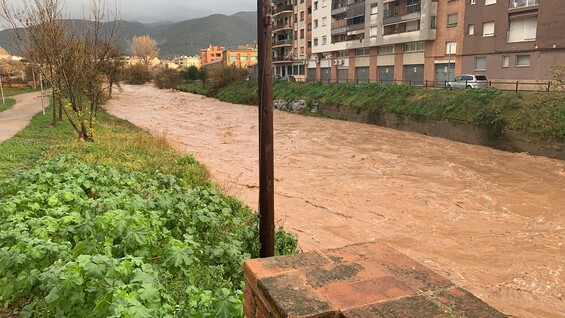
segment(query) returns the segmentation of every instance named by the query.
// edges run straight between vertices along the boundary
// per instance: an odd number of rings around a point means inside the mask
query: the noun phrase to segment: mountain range
[[[177,22],[166,22],[147,24],[138,22],[120,21],[121,35],[121,45],[130,54],[131,39],[135,36],[148,35],[157,41],[160,51],[159,58],[171,58],[177,55],[198,55],[201,48],[205,48],[211,45],[218,45],[235,48],[239,45],[252,44],[256,43],[257,35],[257,14],[253,12],[240,12],[229,16],[221,14],[216,14],[205,17]],[[13,55],[21,55],[14,51],[12,43],[11,30],[1,30],[0,35],[0,46]],[[78,21],[82,24],[86,21]],[[78,24],[75,19],[74,24]]]

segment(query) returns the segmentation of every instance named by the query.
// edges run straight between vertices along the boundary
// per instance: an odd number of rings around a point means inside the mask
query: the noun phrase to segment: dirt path
[[[380,240],[387,242],[508,314],[518,317],[565,317],[565,162],[523,154],[507,153],[480,146],[470,145],[357,123],[310,117],[275,111],[275,194],[276,220],[297,235],[303,250],[336,247],[363,241]],[[210,169],[213,178],[229,193],[237,196],[256,209],[258,197],[257,107],[233,105],[195,95],[143,87],[125,86],[123,92],[107,106],[109,112],[156,134],[165,134],[179,149],[192,153]]]
[[[16,100],[16,104],[12,107],[4,112],[0,112],[0,144],[13,136],[28,125],[32,117],[41,110],[41,101],[40,92],[33,92],[31,93],[21,94],[12,97]]]

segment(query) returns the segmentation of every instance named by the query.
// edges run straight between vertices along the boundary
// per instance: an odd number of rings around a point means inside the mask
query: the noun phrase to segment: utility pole
[[[257,0],[258,32],[258,79],[259,105],[259,207],[260,229],[260,257],[269,257],[274,256],[274,169],[273,122],[273,109],[272,102],[273,98],[272,77],[272,25],[271,0]]]

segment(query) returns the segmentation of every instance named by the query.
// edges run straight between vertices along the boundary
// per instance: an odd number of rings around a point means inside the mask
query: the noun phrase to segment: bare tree
[[[94,125],[98,108],[106,100],[108,87],[103,85],[103,70],[108,60],[115,58],[118,36],[117,7],[114,12],[113,22],[103,22],[109,20],[109,10],[98,2],[104,0],[90,0],[89,15],[84,17],[79,25],[74,25],[68,21],[64,21],[65,17],[62,12],[63,5],[61,0],[22,0],[18,9],[8,5],[6,0],[1,0],[2,8],[1,15],[13,31],[15,49],[34,66],[53,87],[53,125],[56,125],[56,110],[58,105],[60,118],[64,112],[81,140],[94,141]]]
[[[132,53],[137,57],[141,58],[143,64],[148,66],[151,61],[158,56],[159,52],[156,41],[147,35],[141,36],[134,36],[132,40],[131,49]]]

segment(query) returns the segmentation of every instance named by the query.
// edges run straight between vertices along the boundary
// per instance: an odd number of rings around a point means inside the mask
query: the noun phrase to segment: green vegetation
[[[210,92],[208,88],[200,83],[190,82],[187,82],[177,85],[177,89],[187,92],[206,96],[210,96]]]
[[[0,304],[14,310],[22,310],[22,317],[57,317],[66,316],[87,317],[242,317],[242,260],[259,255],[257,215],[236,199],[221,194],[207,178],[206,170],[193,157],[180,154],[171,149],[164,138],[154,137],[126,122],[100,112],[96,143],[78,141],[68,121],[60,122],[56,128],[49,128],[50,116],[36,115],[28,127],[0,146],[0,245]],[[296,238],[280,229],[276,235],[276,253],[291,253],[297,251]]]
[[[14,99],[6,98],[4,104],[1,103],[1,99],[0,102],[0,112],[2,112],[10,108],[15,104],[15,100]]]
[[[377,118],[384,112],[394,113],[402,115],[418,115],[434,118],[445,118],[473,123],[480,127],[487,127],[495,137],[507,129],[529,132],[534,137],[544,140],[556,138],[565,138],[565,95],[555,93],[508,93],[492,88],[472,90],[449,91],[441,89],[426,89],[403,85],[363,84],[329,84],[274,81],[274,98],[290,101],[305,100],[310,107],[316,104],[346,106],[368,111],[371,118]],[[257,104],[257,82],[238,81],[219,90],[214,96],[225,102]],[[193,93],[198,90],[193,88]]]
[[[4,95],[7,96],[12,96],[16,95],[40,90],[40,88],[35,89],[32,87],[28,86],[24,86],[22,87],[3,87]]]

